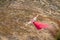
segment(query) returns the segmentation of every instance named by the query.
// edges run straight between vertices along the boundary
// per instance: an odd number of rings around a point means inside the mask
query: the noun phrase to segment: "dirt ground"
[[[60,0],[7,0],[3,1],[5,0],[0,0],[0,40],[56,40],[55,37],[58,32],[59,32],[60,26]],[[38,20],[36,21],[43,22],[50,24],[53,28],[50,30],[53,32],[49,32],[51,31],[47,29],[40,30],[37,30],[33,24],[30,24],[26,26],[26,23],[35,16],[38,15],[40,16],[36,19]]]

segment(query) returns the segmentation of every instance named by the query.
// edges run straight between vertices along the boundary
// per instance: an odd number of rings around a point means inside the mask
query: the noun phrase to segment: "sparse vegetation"
[[[1,40],[5,40],[2,38],[5,38],[7,40],[16,40],[14,39],[19,40],[17,39],[22,40],[56,40],[54,39],[60,40],[60,34],[59,30],[60,26],[60,1],[58,0],[0,0],[0,36]],[[51,25],[52,27],[53,25],[53,29],[51,30],[55,30],[51,32],[50,31],[45,29],[43,30],[37,30],[34,26],[33,24],[27,25],[28,26],[25,25],[26,23],[27,22],[35,16],[38,14],[39,15],[40,13],[40,15],[37,19],[37,21],[44,22],[45,22]],[[55,36],[53,36],[54,33]],[[51,33],[53,32],[53,34]],[[58,35],[55,35],[56,34]]]

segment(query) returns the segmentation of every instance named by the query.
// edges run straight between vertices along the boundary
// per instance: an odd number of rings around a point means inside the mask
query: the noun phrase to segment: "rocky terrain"
[[[56,40],[57,36],[56,38],[56,34],[58,36],[60,33],[58,33],[60,28],[60,0],[0,0],[0,40]],[[51,33],[48,29],[38,30],[37,30],[33,24],[27,25],[28,26],[24,25],[31,19],[35,16],[38,15],[40,16],[36,19],[38,20],[36,21],[45,22],[49,24],[53,27],[51,30],[52,31]]]

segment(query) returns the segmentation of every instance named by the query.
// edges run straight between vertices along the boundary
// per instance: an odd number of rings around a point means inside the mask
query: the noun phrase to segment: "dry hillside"
[[[0,0],[0,40],[55,40],[55,37],[58,32],[59,32],[60,22],[60,0]],[[38,15],[36,14],[40,15],[37,19],[37,21],[45,22],[51,25],[52,26],[53,26],[52,32],[51,33],[48,29],[38,30],[36,29],[33,24],[27,25],[28,26],[24,25],[31,19],[35,16]]]

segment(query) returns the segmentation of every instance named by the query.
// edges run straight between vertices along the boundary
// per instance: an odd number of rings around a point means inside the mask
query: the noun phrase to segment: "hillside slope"
[[[7,0],[3,1],[5,0],[0,0],[0,40],[55,40],[55,37],[53,37],[57,35],[55,34],[59,31],[60,23],[60,1],[58,0]],[[45,22],[51,25],[52,27],[53,25],[53,29],[50,31],[52,31],[51,33],[48,29],[38,30],[36,29],[33,24],[27,25],[28,26],[24,25],[31,19],[35,16],[38,15],[36,14],[40,15],[37,19],[37,21]]]

